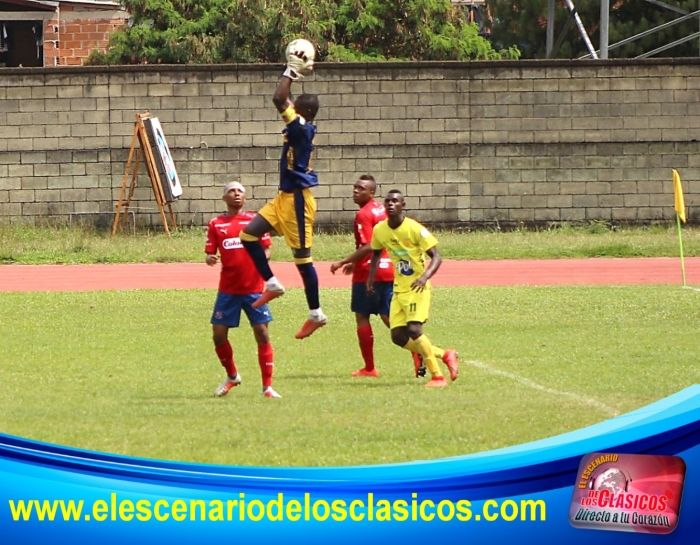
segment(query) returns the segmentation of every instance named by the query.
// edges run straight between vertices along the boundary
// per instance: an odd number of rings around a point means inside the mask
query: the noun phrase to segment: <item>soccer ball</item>
[[[285,55],[288,62],[291,60],[290,57],[296,57],[301,59],[305,62],[312,61],[315,59],[315,49],[312,43],[305,39],[295,39],[287,46]]]

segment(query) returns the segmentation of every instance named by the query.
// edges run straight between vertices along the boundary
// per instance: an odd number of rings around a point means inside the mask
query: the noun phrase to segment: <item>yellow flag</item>
[[[679,217],[684,223],[686,222],[685,207],[683,191],[680,177],[678,172],[673,168],[673,173],[674,193],[675,203],[674,207]]]

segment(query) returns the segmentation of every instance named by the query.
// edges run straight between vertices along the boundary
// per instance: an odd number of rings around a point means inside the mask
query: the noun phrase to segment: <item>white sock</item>
[[[273,276],[268,280],[266,282],[266,288],[271,290],[274,291],[284,291],[283,287],[279,281],[275,276]]]
[[[326,319],[326,317],[320,307],[318,309],[314,309],[309,311],[309,316],[312,320],[317,321],[322,321]]]

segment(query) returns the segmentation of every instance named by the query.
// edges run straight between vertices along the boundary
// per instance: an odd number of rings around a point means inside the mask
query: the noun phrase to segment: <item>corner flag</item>
[[[686,222],[685,207],[683,191],[680,177],[678,172],[674,168],[673,171],[674,195],[675,204],[674,206],[679,218],[685,223]]]
[[[683,250],[681,228],[681,221],[686,222],[684,198],[681,181],[679,174],[675,169],[672,169],[673,174],[674,194],[674,206],[677,217],[677,228],[679,240],[681,266],[683,287],[686,287],[686,276],[685,272]]]

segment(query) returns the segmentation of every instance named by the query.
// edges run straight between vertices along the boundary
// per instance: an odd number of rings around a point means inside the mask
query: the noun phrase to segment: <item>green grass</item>
[[[56,293],[0,293],[0,432],[92,450],[144,457],[223,464],[267,466],[325,466],[393,463],[465,454],[523,443],[577,429],[644,406],[700,381],[697,353],[698,293],[675,286],[634,286],[626,287],[486,288],[436,288],[432,316],[425,331],[437,345],[457,347],[463,362],[459,380],[442,391],[427,390],[413,377],[410,355],[390,343],[388,332],[374,320],[379,379],[353,379],[349,373],[361,366],[353,316],[349,311],[349,290],[323,290],[323,307],[332,319],[328,326],[302,342],[292,336],[305,317],[303,294],[299,289],[274,302],[271,332],[276,357],[275,386],[284,399],[271,400],[260,397],[260,376],[251,332],[247,326],[231,332],[237,363],[245,382],[222,399],[211,396],[224,374],[212,349],[209,319],[215,291],[193,290]]]
[[[459,233],[451,231],[437,231],[441,252],[446,259],[524,259],[607,257],[679,256],[679,244],[675,226],[662,226],[611,229],[600,223],[576,227],[568,225],[555,229],[534,231],[522,230],[509,232],[483,231]],[[145,231],[112,237],[107,233],[79,227],[45,228],[11,225],[0,225],[0,264],[99,263],[177,262],[196,262],[202,260],[205,231],[201,228],[177,229],[169,239],[163,231]],[[349,253],[354,245],[351,234],[322,234],[314,236],[314,258],[319,261],[337,260]],[[682,232],[685,256],[700,256],[700,229],[686,227]],[[292,257],[281,238],[275,238],[273,261],[289,261]]]

